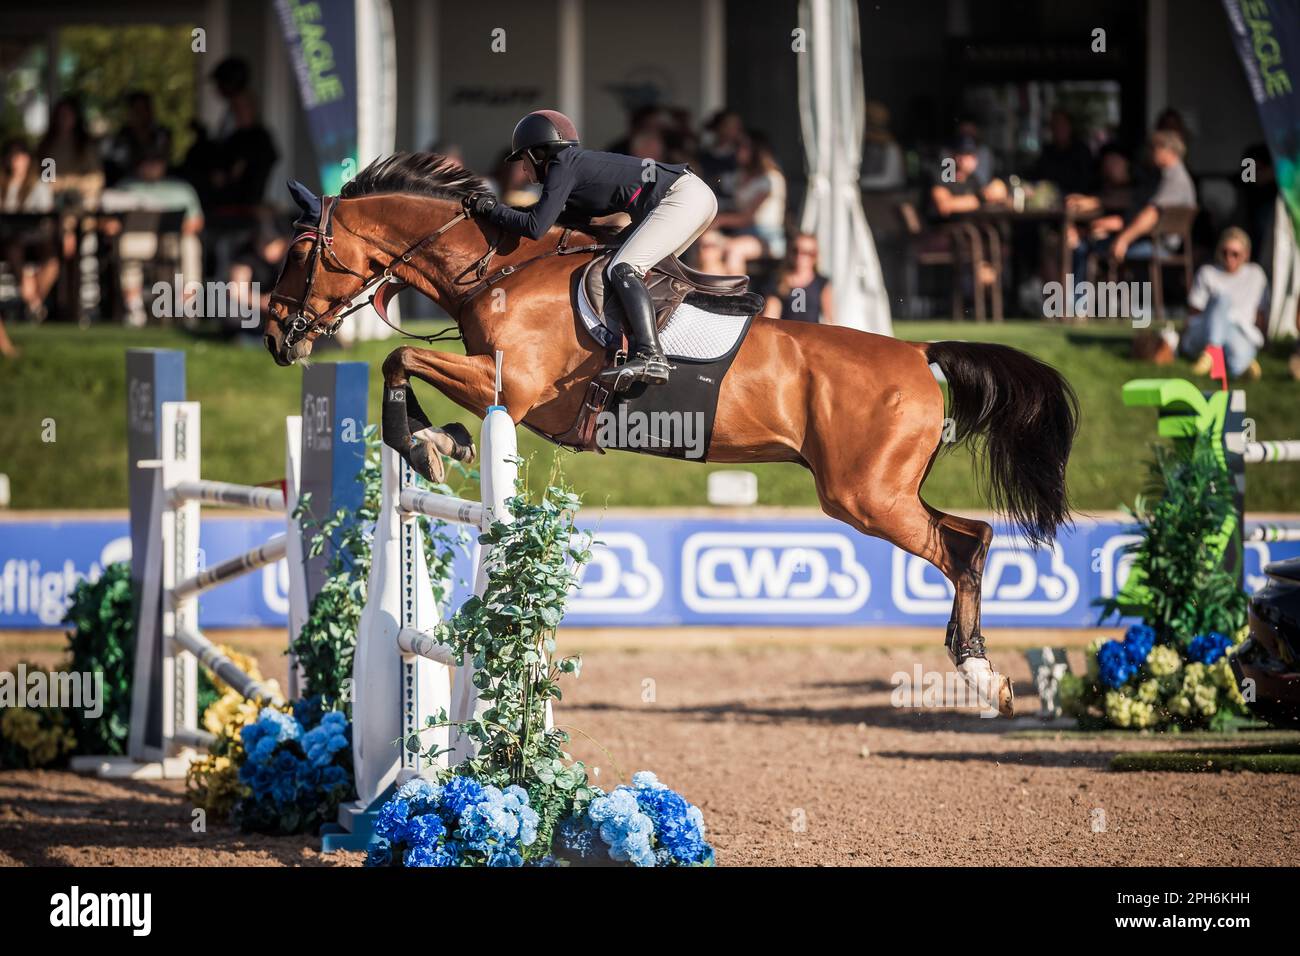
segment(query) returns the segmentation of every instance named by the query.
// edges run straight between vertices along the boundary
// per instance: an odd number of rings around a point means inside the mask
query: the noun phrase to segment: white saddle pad
[[[661,345],[668,357],[701,361],[718,360],[734,348],[748,321],[748,317],[741,315],[729,315],[710,312],[683,301],[674,311],[659,335]],[[621,334],[620,329],[608,324],[589,298],[585,281],[578,290],[579,313],[586,330],[601,347],[609,347]]]

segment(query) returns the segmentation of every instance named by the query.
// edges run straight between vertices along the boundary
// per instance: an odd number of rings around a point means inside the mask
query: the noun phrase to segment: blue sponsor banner
[[[566,626],[768,625],[772,626],[915,625],[941,627],[948,621],[952,590],[941,574],[926,562],[826,518],[706,520],[667,515],[659,519],[609,517],[600,521],[591,563],[584,569],[581,588],[569,599]],[[1130,560],[1121,550],[1138,537],[1121,522],[1081,522],[1049,549],[1033,552],[1007,533],[995,536],[986,567],[983,596],[984,623],[998,627],[1092,627],[1098,620],[1095,599],[1115,594],[1125,578]],[[126,520],[10,520],[0,524],[0,628],[58,626],[68,593],[81,576],[96,576],[105,563],[129,558],[130,544]],[[203,594],[199,622],[207,628],[286,625],[288,583],[283,561]],[[284,527],[276,519],[205,518],[202,529],[203,563],[208,566],[253,547]],[[1245,580],[1251,592],[1263,584],[1262,569],[1270,561],[1300,556],[1300,542],[1246,544]],[[463,554],[456,564],[457,604],[466,593],[472,562]]]
[[[0,628],[58,627],[66,609],[68,598],[81,578],[97,579],[105,565],[131,559],[130,523],[124,519],[12,520],[0,521]],[[200,627],[242,627],[287,626],[288,600],[288,568],[283,560],[205,592],[198,603]],[[200,567],[210,566],[258,546],[285,527],[283,519],[204,518],[201,529]]]

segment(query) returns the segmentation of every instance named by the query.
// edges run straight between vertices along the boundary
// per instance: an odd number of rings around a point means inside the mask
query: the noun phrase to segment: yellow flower
[[[1148,728],[1156,726],[1159,722],[1159,714],[1156,708],[1150,703],[1139,699],[1131,702],[1130,711],[1130,725],[1136,728]]]
[[[1153,676],[1159,678],[1175,675],[1182,666],[1182,658],[1177,649],[1169,645],[1158,645],[1149,652],[1146,662],[1146,667]]]
[[[1106,693],[1104,703],[1106,715],[1113,725],[1123,728],[1131,727],[1132,721],[1132,710],[1134,701],[1119,691],[1112,690]]]

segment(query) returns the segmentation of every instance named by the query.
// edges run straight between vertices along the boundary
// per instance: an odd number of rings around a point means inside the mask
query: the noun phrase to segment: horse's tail
[[[1051,542],[1058,527],[1069,521],[1070,510],[1066,488],[1066,468],[1078,421],[1078,399],[1067,381],[1053,368],[1016,349],[996,344],[944,341],[929,344],[924,350],[928,361],[938,365],[948,382],[956,443],[968,443],[988,486],[991,506],[1011,519],[1033,545]]]

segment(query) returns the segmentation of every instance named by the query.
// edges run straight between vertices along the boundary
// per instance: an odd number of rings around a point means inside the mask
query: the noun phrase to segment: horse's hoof
[[[981,708],[995,710],[1001,717],[1014,717],[1014,692],[1011,680],[993,669],[986,657],[970,657],[957,666],[957,671],[966,683],[976,694]]]
[[[407,459],[413,469],[420,475],[434,484],[441,484],[445,478],[445,467],[440,454],[432,441],[422,438],[422,433],[415,435]]]
[[[449,456],[464,464],[470,464],[475,460],[477,453],[473,439],[469,431],[460,423],[453,422],[444,425],[441,430],[450,437],[454,444]]]
[[[999,679],[999,684],[997,692],[997,708],[1000,716],[1007,718],[1015,717],[1014,690],[1011,680],[1004,675],[996,674]]]

